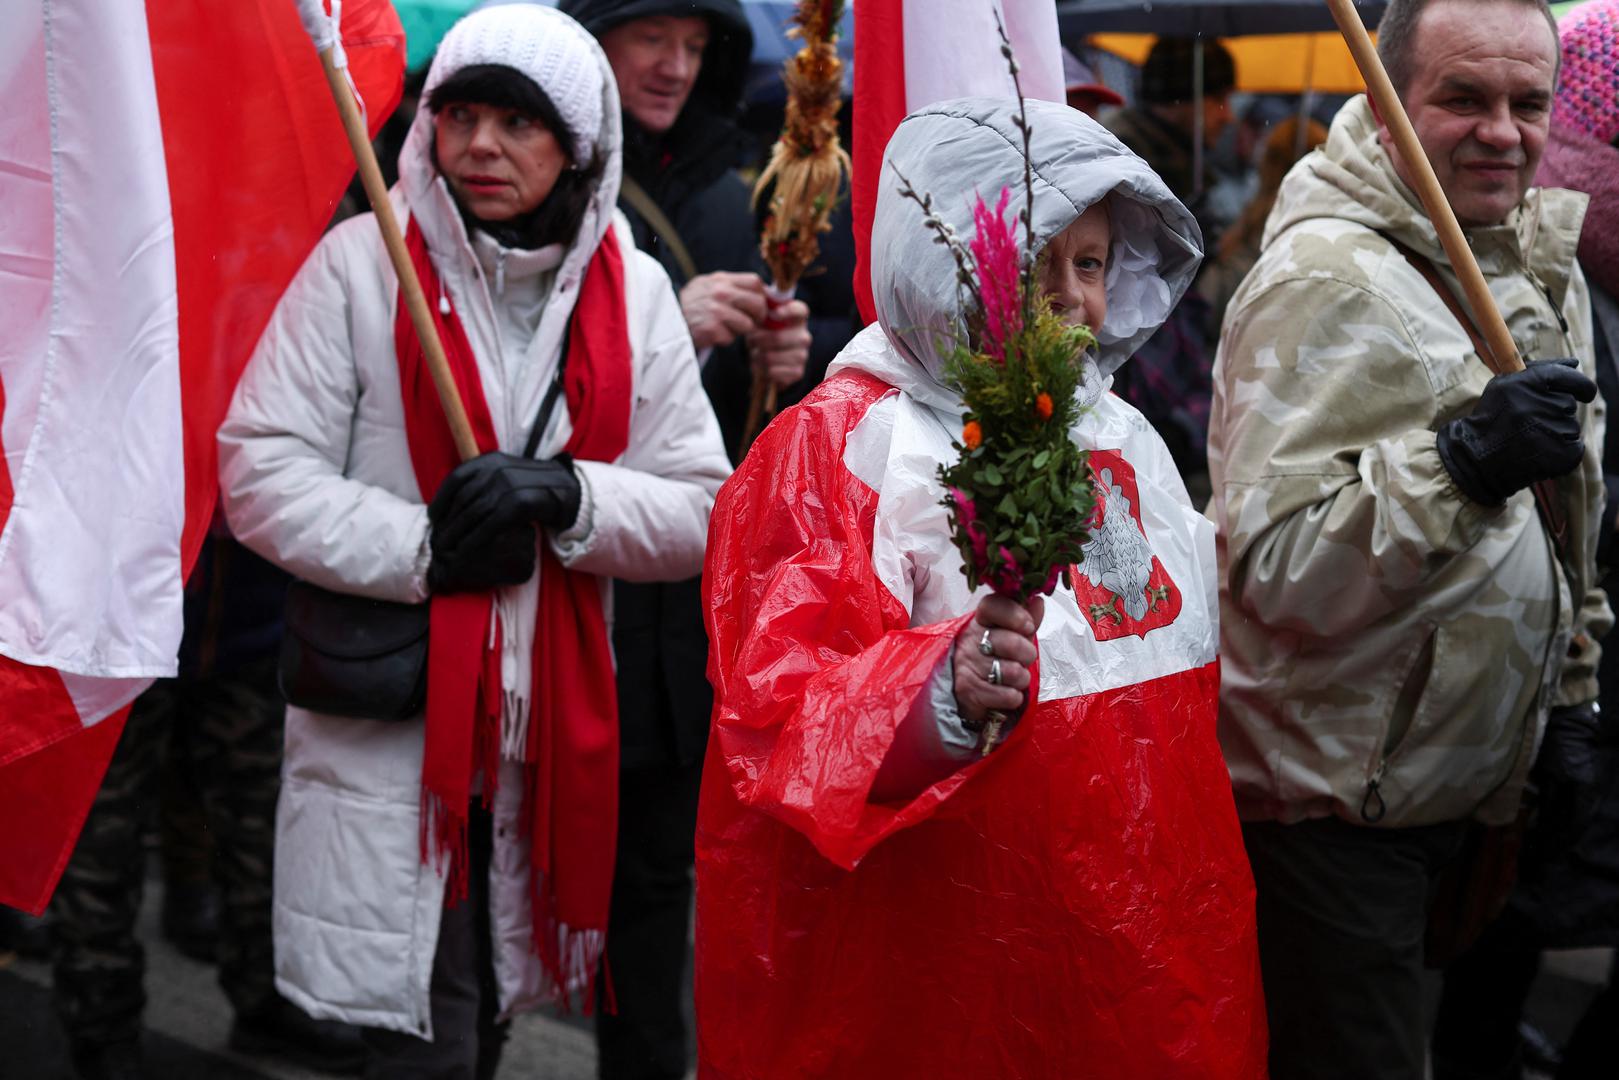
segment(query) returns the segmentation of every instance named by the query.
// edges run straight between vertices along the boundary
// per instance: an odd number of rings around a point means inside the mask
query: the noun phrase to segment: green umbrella
[[[430,61],[439,42],[457,20],[478,5],[481,0],[392,0],[404,30],[407,49],[407,69],[414,71]]]

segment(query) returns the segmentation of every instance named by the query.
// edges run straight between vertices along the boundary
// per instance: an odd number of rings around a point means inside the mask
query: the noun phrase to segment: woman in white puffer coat
[[[614,209],[620,178],[620,108],[613,75],[595,41],[565,15],[519,4],[474,12],[447,35],[429,74],[392,194],[485,454],[458,466],[374,220],[368,214],[335,228],[310,257],[265,331],[220,433],[223,498],[232,530],[249,546],[315,586],[407,604],[432,600],[426,716],[403,721],[356,720],[289,707],[276,854],[274,923],[278,987],[309,1013],[368,1026],[372,1076],[492,1076],[506,1017],[564,992],[590,997],[606,924],[616,808],[616,710],[608,640],[608,579],[676,580],[699,572],[714,493],[730,471],[675,295],[657,262],[634,249]],[[565,389],[531,457],[524,452],[551,384]]]

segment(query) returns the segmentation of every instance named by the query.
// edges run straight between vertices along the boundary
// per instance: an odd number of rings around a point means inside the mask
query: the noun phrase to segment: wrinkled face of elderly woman
[[[1111,240],[1111,219],[1106,200],[1091,205],[1070,225],[1050,240],[1042,251],[1039,266],[1041,291],[1052,300],[1053,308],[1070,324],[1098,328],[1106,317],[1104,277]]]
[[[569,166],[569,155],[555,135],[537,119],[521,110],[484,104],[450,102],[438,111],[435,124],[437,161],[452,191],[465,209],[479,220],[494,222],[515,220],[536,210],[551,193],[561,172]]]

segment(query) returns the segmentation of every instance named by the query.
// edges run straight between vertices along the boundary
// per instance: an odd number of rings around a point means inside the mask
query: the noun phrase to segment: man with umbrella
[[[1282,185],[1259,261],[1229,306],[1218,356],[1209,448],[1219,538],[1223,676],[1220,729],[1257,885],[1261,958],[1270,1013],[1272,1077],[1421,1078],[1424,1073],[1422,970],[1430,898],[1440,872],[1456,860],[1472,822],[1499,827],[1515,820],[1531,777],[1545,790],[1560,780],[1539,746],[1557,747],[1591,727],[1598,639],[1612,620],[1593,559],[1604,497],[1587,288],[1574,259],[1584,198],[1531,186],[1545,144],[1558,62],[1557,33],[1544,0],[1393,0],[1380,26],[1379,52],[1521,354],[1532,359],[1526,370],[1491,376],[1488,347],[1456,295],[1455,273],[1414,193],[1413,169],[1366,98],[1354,98],[1337,116],[1325,146],[1294,168]]]

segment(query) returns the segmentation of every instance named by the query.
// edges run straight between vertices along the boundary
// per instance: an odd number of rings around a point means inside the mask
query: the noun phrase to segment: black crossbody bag
[[[304,581],[295,581],[288,587],[278,671],[280,690],[289,704],[314,712],[358,719],[404,721],[419,715],[425,706],[431,604],[382,601],[329,590]],[[558,366],[527,440],[523,456],[533,458],[562,390],[572,321],[564,332]]]

